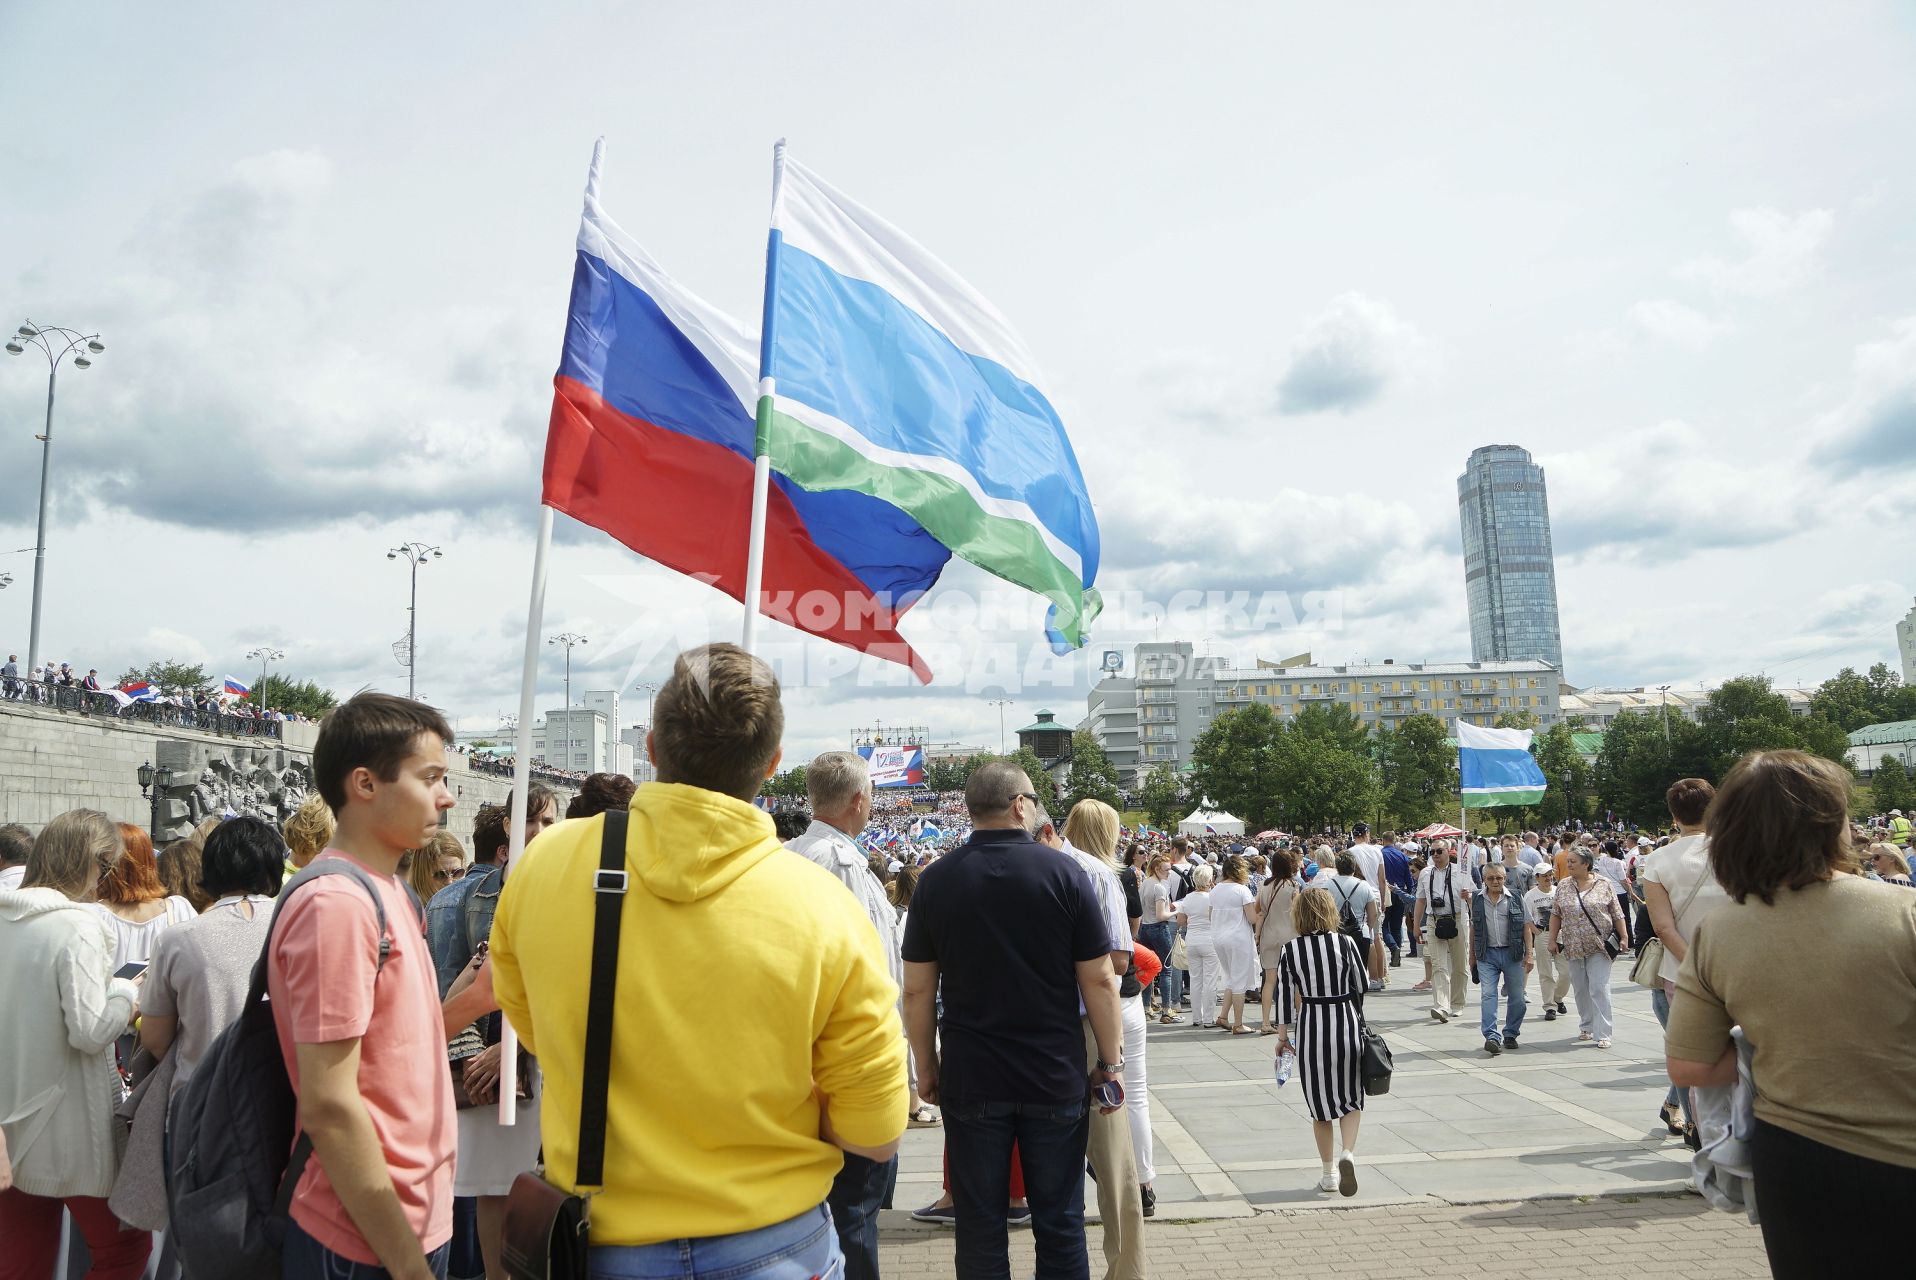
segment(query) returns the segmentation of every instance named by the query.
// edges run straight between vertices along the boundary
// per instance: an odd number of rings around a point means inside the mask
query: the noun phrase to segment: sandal
[[[1258,1035],[1273,1035],[1277,1034],[1277,1028],[1273,1025],[1267,1024],[1259,1028]]]
[[[1675,1136],[1681,1136],[1684,1132],[1684,1127],[1680,1120],[1680,1109],[1677,1104],[1667,1103],[1661,1108],[1660,1115],[1669,1134]]]
[[[917,1109],[908,1116],[908,1127],[914,1128],[937,1127],[941,1122],[940,1117],[930,1105],[921,1103]]]
[[[1236,1035],[1245,1035],[1254,1034],[1253,1029],[1247,1026],[1241,1025],[1229,1028],[1231,1034]]]

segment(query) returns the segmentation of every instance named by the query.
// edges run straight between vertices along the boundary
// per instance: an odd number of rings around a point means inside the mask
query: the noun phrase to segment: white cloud
[[[1916,469],[1916,315],[1895,322],[1887,339],[1862,345],[1855,354],[1853,388],[1842,404],[1816,422],[1812,433],[1818,442],[1811,457],[1827,470],[1868,474]]]
[[[1307,414],[1334,409],[1345,413],[1378,397],[1391,381],[1411,368],[1421,344],[1415,329],[1397,316],[1390,303],[1350,291],[1333,299],[1328,308],[1310,321],[1292,344],[1288,365],[1278,384],[1278,408],[1286,414]]]
[[[1630,309],[1630,318],[1641,331],[1652,338],[1682,346],[1700,348],[1709,345],[1729,327],[1675,300],[1657,299],[1639,302]]]
[[[1780,294],[1807,280],[1820,269],[1819,251],[1833,229],[1834,215],[1829,209],[1815,209],[1792,215],[1768,207],[1733,211],[1730,222],[1744,254],[1734,261],[1708,255],[1683,264],[1676,273],[1682,278],[1699,281],[1722,293],[1756,297]]]

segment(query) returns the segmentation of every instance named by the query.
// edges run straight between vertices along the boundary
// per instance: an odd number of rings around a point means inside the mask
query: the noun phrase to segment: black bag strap
[[[1584,914],[1599,937],[1599,941],[1604,941],[1604,930],[1598,926],[1596,921],[1589,911],[1581,892],[1577,891],[1574,881],[1572,881],[1572,892]],[[1611,933],[1615,932],[1613,918],[1607,918],[1606,923],[1609,927]]]
[[[599,867],[593,881],[595,906],[580,1110],[580,1123],[575,1188],[603,1186],[604,1160],[614,1011],[623,902],[630,881],[625,866],[629,810],[615,808],[605,812]]]

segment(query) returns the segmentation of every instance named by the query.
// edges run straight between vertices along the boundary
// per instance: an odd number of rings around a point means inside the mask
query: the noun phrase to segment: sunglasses
[[[466,873],[464,868],[450,870],[440,869],[435,869],[432,873],[433,878],[446,881],[453,881],[463,878]]]

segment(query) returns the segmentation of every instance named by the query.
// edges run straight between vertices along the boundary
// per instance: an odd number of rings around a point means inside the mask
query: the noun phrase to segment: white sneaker
[[[1320,1179],[1317,1188],[1320,1192],[1330,1193],[1338,1191],[1340,1186],[1340,1176],[1336,1173],[1330,1173],[1325,1175]]]
[[[1353,1197],[1358,1190],[1353,1156],[1347,1151],[1340,1160],[1338,1165],[1339,1175],[1338,1190],[1343,1197]]]
[[[1433,1018],[1440,1023],[1448,1023],[1452,1015],[1450,1011],[1446,1010],[1433,1008],[1431,1012]]]

